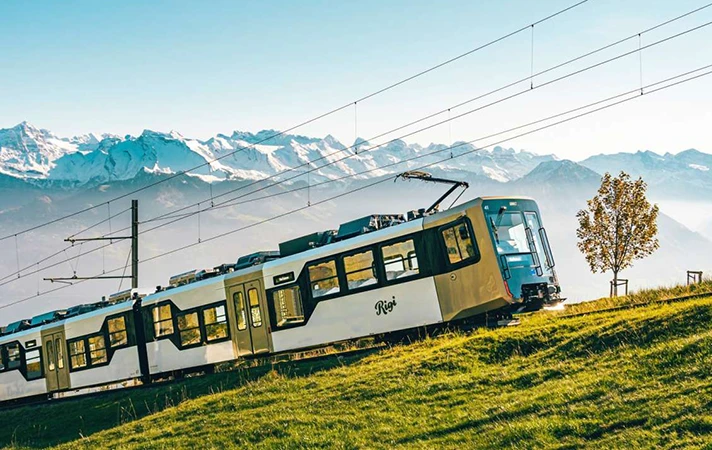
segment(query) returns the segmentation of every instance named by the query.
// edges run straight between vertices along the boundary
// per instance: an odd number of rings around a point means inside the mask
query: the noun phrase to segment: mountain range
[[[91,134],[67,138],[23,122],[11,128],[0,129],[0,174],[40,185],[50,183],[74,187],[134,179],[138,176],[171,174],[202,166],[189,174],[207,182],[230,180],[256,180],[271,176],[293,167],[312,168],[311,180],[315,182],[346,177],[358,180],[401,172],[428,164],[436,171],[464,173],[468,178],[483,182],[508,183],[529,176],[530,180],[537,176],[541,182],[555,177],[596,177],[603,173],[625,170],[634,176],[643,176],[652,190],[663,196],[699,195],[712,192],[712,155],[691,149],[676,154],[666,153],[662,155],[649,151],[595,155],[577,163],[557,158],[554,154],[543,155],[499,147],[478,151],[470,144],[458,143],[452,151],[442,144],[418,145],[396,140],[381,146],[372,145],[361,138],[348,147],[332,136],[317,138],[287,134],[274,137],[278,132],[274,130],[265,130],[255,133],[235,131],[230,134],[219,134],[207,140],[189,139],[174,131],[164,133],[146,130],[138,136],[95,135]]]

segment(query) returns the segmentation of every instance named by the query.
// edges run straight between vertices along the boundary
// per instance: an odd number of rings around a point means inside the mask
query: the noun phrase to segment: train
[[[412,211],[406,214],[374,214],[339,225],[337,230],[321,231],[280,243],[278,251],[262,251],[238,258],[235,263],[181,273],[149,293],[133,289],[109,296],[101,301],[46,313],[7,325],[0,336],[0,403],[52,398],[148,383],[188,371],[228,362],[306,350],[367,337],[471,321],[484,316],[506,318],[517,313],[537,310],[561,301],[554,259],[537,203],[528,197],[479,197],[442,211]]]

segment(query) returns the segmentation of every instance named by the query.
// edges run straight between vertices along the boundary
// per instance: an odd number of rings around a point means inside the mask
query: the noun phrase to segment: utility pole
[[[132,246],[131,250],[132,268],[131,274],[132,284],[132,289],[138,289],[138,265],[139,261],[138,256],[138,233],[139,235],[138,227],[139,223],[138,212],[138,200],[133,199],[131,204],[132,218],[131,238]]]
[[[138,241],[139,231],[138,227],[139,223],[138,216],[138,200],[132,200],[131,205],[131,236],[117,236],[85,238],[78,238],[70,237],[63,240],[73,244],[77,242],[98,241],[110,241],[131,240],[131,256],[132,264],[130,276],[105,276],[83,277],[77,276],[76,272],[70,277],[58,277],[44,278],[45,281],[73,284],[74,281],[82,280],[107,279],[124,279],[131,278],[132,289],[138,288]]]

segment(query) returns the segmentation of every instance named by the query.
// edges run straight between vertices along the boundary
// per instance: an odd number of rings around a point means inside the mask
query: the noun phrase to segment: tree
[[[577,212],[579,226],[577,233],[579,250],[583,253],[593,273],[613,271],[613,295],[617,297],[618,276],[620,271],[632,266],[633,261],[648,256],[659,248],[656,223],[659,212],[658,206],[650,204],[646,197],[647,184],[640,178],[633,181],[627,173],[621,172],[619,176],[614,178],[608,172],[603,176],[601,185],[595,197],[587,201],[588,208]]]

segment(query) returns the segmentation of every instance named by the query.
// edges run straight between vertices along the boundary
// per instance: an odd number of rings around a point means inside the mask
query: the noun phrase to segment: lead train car
[[[0,402],[28,396],[69,391],[141,378],[147,380],[236,359],[320,346],[345,340],[473,318],[485,312],[533,310],[557,300],[559,289],[552,256],[536,203],[527,198],[478,198],[446,211],[377,230],[222,275],[176,287],[32,329],[0,337]]]

